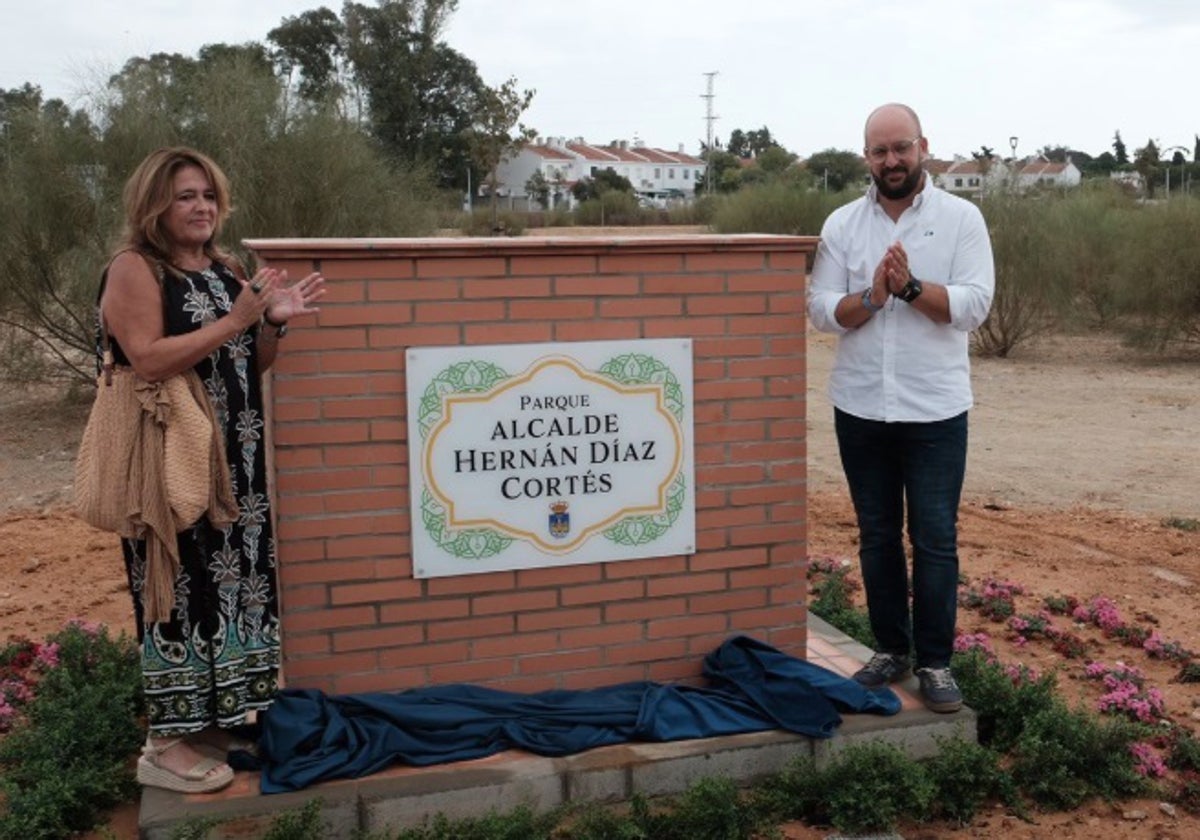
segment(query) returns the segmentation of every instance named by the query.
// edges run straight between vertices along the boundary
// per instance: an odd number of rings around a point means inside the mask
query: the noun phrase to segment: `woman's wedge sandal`
[[[181,742],[181,737],[157,746],[147,742],[137,763],[137,781],[143,785],[184,793],[206,793],[218,791],[229,785],[234,777],[234,772],[227,764],[214,758],[204,757],[186,771],[179,773],[164,768],[157,762],[160,756]]]

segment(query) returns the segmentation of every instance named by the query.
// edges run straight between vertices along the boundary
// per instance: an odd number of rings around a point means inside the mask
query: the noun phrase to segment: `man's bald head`
[[[898,119],[906,119],[911,122],[912,131],[908,135],[913,136],[923,136],[919,117],[911,107],[901,103],[888,103],[875,108],[868,117],[864,129],[864,137],[866,144],[870,146],[870,139],[873,123],[881,121],[892,122]]]

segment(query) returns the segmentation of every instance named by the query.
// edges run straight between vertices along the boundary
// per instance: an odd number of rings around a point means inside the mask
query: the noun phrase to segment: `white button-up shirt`
[[[974,204],[935,187],[927,175],[923,189],[895,223],[879,205],[874,184],[865,196],[834,211],[825,221],[808,290],[808,313],[814,328],[839,334],[836,356],[828,387],[832,405],[858,418],[891,422],[930,422],[954,417],[973,406],[968,353],[969,332],[984,323],[994,293],[994,268],[990,239],[981,213]],[[836,322],[835,309],[846,293],[860,293],[871,286],[874,273],[891,242],[902,242],[913,277],[947,287],[951,323],[939,324],[893,296],[863,325],[849,330]]]

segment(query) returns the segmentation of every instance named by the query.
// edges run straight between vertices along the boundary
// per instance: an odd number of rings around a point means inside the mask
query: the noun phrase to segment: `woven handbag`
[[[102,369],[97,379],[96,394],[75,461],[74,504],[80,518],[98,528],[131,538],[145,538],[147,530],[163,531],[170,524],[177,533],[189,527],[207,513],[215,525],[229,524],[236,516],[236,506],[222,439],[202,384],[193,369],[151,384],[137,375],[131,367],[116,365],[106,325],[100,318]],[[160,283],[165,282],[161,264],[151,264]]]
[[[154,503],[147,495],[164,491],[176,532],[193,525],[209,508],[213,482],[214,427],[209,416],[197,401],[198,378],[192,370],[153,384],[142,379],[130,368],[111,364],[111,349],[106,349],[104,369],[98,377],[96,394],[75,461],[74,503],[77,515],[95,527],[131,538],[142,538]],[[146,447],[161,447],[161,465],[146,457]]]

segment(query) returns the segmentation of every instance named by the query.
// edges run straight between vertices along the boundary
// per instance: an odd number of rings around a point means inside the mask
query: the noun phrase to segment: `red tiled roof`
[[[598,148],[602,151],[614,156],[623,161],[638,163],[647,163],[648,159],[640,154],[636,149],[610,145]]]
[[[638,146],[635,150],[649,161],[656,163],[667,163],[671,164],[679,162],[675,158],[660,150],[642,146]]]
[[[950,164],[945,174],[985,175],[983,166],[980,160],[970,159],[972,160],[959,160]]]
[[[1020,174],[1025,175],[1055,175],[1060,174],[1066,170],[1067,164],[1040,160],[1027,162],[1020,170]]]
[[[541,157],[552,160],[558,160],[569,161],[574,159],[572,156],[561,149],[549,145],[531,144],[527,144],[523,148],[528,150]]]
[[[616,156],[602,149],[583,143],[567,143],[566,148],[578,154],[586,160],[608,162],[612,162],[618,160]]]
[[[704,165],[704,160],[695,156],[680,151],[668,152],[661,150],[657,150],[681,163],[696,165]]]

